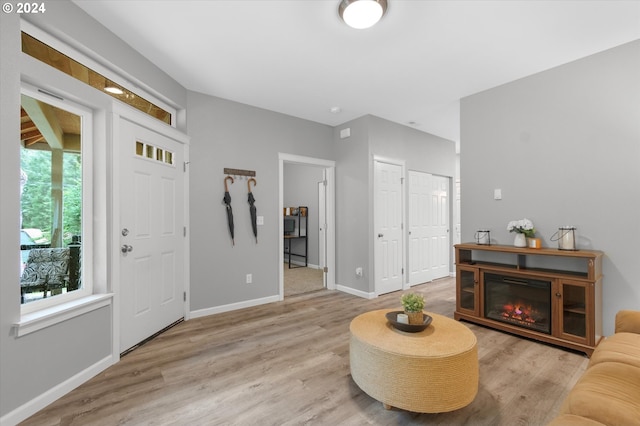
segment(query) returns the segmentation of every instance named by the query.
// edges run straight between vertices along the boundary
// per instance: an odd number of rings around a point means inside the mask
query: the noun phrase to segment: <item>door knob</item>
[[[378,236],[378,238],[382,238],[384,235],[381,233],[379,233]]]
[[[123,253],[131,252],[133,249],[134,248],[130,245],[129,245],[126,244],[121,247],[122,254]]]

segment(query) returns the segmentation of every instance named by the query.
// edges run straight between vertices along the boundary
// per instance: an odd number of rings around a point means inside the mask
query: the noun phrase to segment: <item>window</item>
[[[23,89],[20,112],[21,121],[20,196],[21,215],[20,226],[20,280],[22,312],[26,313],[71,300],[91,294],[91,263],[85,260],[91,258],[92,213],[91,158],[91,132],[92,116],[91,112],[67,101],[47,98],[28,89]]]
[[[103,92],[167,124],[172,125],[172,113],[161,107],[145,99],[121,85],[117,84],[98,72],[64,54],[23,31],[22,34],[22,51],[28,55],[33,57],[69,75],[74,78]]]

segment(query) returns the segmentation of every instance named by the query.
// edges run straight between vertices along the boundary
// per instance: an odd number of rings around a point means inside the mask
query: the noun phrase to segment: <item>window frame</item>
[[[93,111],[74,102],[61,98],[46,95],[41,91],[22,81],[21,86],[21,93],[32,98],[73,113],[81,117],[81,140],[82,176],[82,230],[81,253],[82,287],[74,291],[26,303],[21,305],[21,315],[25,315],[93,295],[93,229],[93,208],[94,204],[93,195]]]

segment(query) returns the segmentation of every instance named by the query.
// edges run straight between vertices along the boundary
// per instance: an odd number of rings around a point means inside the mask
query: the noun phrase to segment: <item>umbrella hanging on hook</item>
[[[256,208],[254,204],[255,203],[255,199],[252,193],[251,188],[251,181],[257,186],[257,182],[254,178],[250,178],[247,182],[248,190],[248,202],[250,206],[250,213],[253,232],[257,243],[258,242],[257,237],[257,213]]]
[[[227,180],[230,180],[233,185],[234,181],[233,177],[228,176],[224,178],[225,192],[223,202],[225,203],[229,230],[232,240],[232,244],[235,245],[234,236],[234,229],[233,214],[231,204],[231,198],[229,193]]]

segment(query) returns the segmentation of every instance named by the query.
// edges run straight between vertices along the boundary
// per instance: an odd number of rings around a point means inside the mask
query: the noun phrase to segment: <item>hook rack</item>
[[[256,172],[251,170],[247,170],[228,168],[224,168],[224,174],[228,175],[241,176],[250,177],[254,177],[256,176]]]

